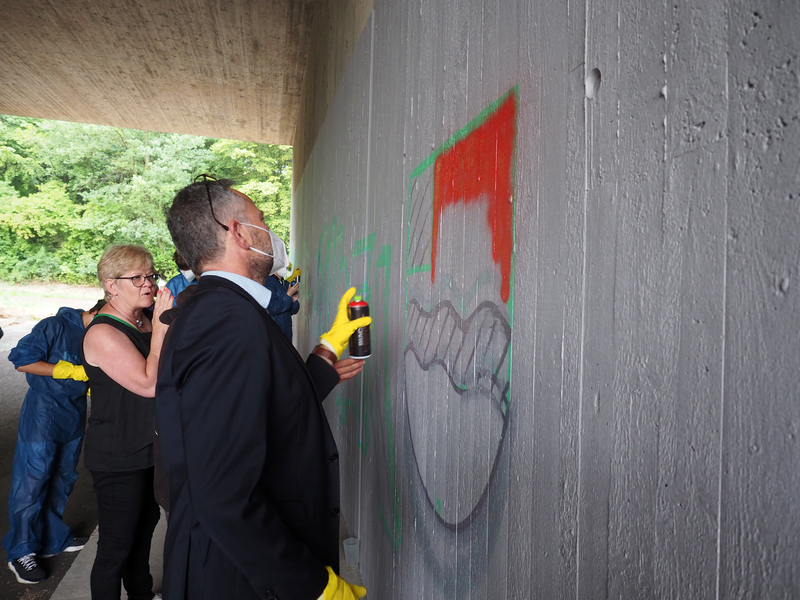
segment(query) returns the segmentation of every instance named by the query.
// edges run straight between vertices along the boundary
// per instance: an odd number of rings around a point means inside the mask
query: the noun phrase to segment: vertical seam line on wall
[[[374,8],[370,17],[370,42],[369,71],[367,129],[367,141],[365,205],[365,226],[368,227],[370,209],[371,155],[372,129],[373,77],[375,30],[374,21],[375,15]],[[364,378],[361,378],[360,401],[359,453],[358,476],[358,495],[356,529],[355,537],[359,537],[361,530],[362,484],[362,470],[363,450],[362,452],[364,433]],[[365,263],[364,272],[364,281],[366,281],[370,264]]]
[[[730,106],[729,83],[729,49],[725,56],[725,92],[726,112],[725,179],[723,220],[724,224],[723,237],[724,242],[723,247],[722,317],[721,346],[720,397],[719,434],[719,454],[717,524],[716,590],[715,599],[719,600],[721,591],[721,561],[722,513],[724,449],[725,384],[726,361],[727,299],[727,266],[728,250],[727,246],[728,228],[728,185],[730,173]],[[730,32],[730,13],[728,10],[726,17],[727,34]],[[730,40],[728,40],[728,48],[730,48]]]
[[[589,132],[589,114],[590,108],[588,100],[584,95],[584,179],[582,253],[582,274],[579,372],[578,423],[577,489],[576,530],[575,583],[576,599],[580,599],[581,541],[581,510],[582,478],[583,442],[582,438],[583,426],[582,422],[584,398],[584,372],[586,317],[587,262],[587,228],[589,181],[589,145],[590,139]],[[584,58],[585,72],[588,67],[589,14],[590,10],[590,1],[585,0],[584,29]]]

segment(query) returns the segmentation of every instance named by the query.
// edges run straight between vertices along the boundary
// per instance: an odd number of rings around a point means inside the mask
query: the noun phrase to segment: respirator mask
[[[266,256],[273,258],[273,264],[269,274],[271,275],[283,269],[284,273],[288,263],[288,256],[285,244],[282,239],[275,235],[272,231],[256,225],[245,223],[241,223],[241,225],[252,227],[266,232],[270,237],[273,253],[271,254],[251,246],[249,249]]]

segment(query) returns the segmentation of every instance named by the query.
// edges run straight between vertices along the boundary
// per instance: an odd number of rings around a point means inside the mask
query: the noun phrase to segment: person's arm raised
[[[167,290],[159,292],[154,308],[150,351],[147,357],[143,357],[139,351],[125,334],[109,325],[99,324],[89,329],[84,340],[84,353],[88,364],[98,367],[121,386],[138,395],[145,397],[154,397],[160,353],[168,326],[162,323],[159,318],[161,314],[172,306],[172,294]]]

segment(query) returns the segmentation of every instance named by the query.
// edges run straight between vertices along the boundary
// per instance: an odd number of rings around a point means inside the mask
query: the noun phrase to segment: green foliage
[[[176,192],[192,180],[196,174],[206,172],[238,182],[236,188],[249,195],[262,211],[269,226],[288,243],[291,201],[291,147],[261,144],[6,116],[0,116],[0,280],[23,281],[34,279],[90,283],[96,276],[96,264],[106,247],[116,243],[138,243],[150,249],[159,270],[169,277],[178,272],[172,260],[173,247],[164,218]]]
[[[289,246],[292,167],[292,150],[291,146],[268,145],[228,140],[218,140],[210,147],[215,159],[211,166],[216,177],[233,179],[237,184],[237,189],[251,198],[258,208],[264,212],[265,223]]]
[[[44,245],[51,246],[56,243],[58,239],[69,233],[69,226],[75,221],[76,206],[72,204],[62,184],[53,180],[42,185],[39,191],[24,197],[13,197],[9,195],[4,200],[0,200],[0,223],[4,224],[16,235],[24,239],[35,240]]]
[[[10,117],[0,117],[0,176],[2,180],[10,184],[21,194],[26,194],[36,190],[36,185],[41,179],[43,174],[38,163],[32,155],[36,146],[38,130],[29,119]]]

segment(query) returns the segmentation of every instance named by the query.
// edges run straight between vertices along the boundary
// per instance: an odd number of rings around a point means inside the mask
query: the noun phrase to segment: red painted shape
[[[479,126],[436,158],[434,174],[434,206],[431,281],[435,280],[440,214],[447,205],[488,200],[488,225],[493,237],[492,252],[494,262],[500,265],[502,279],[501,288],[501,297],[504,303],[508,301],[510,293],[511,260],[513,249],[513,166],[516,131],[516,95],[513,91]]]

